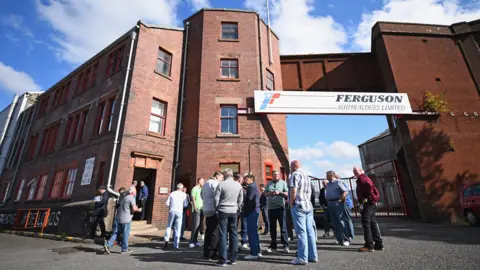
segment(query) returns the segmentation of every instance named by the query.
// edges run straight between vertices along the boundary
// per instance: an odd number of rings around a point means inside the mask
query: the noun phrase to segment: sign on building
[[[95,157],[91,157],[93,158],[86,159],[85,164],[84,170],[81,183],[82,187],[84,185],[89,185],[91,182],[92,177],[94,168]]]
[[[370,93],[348,92],[314,92],[292,91],[254,91],[255,113],[275,113],[298,114],[378,114],[384,115],[389,114],[412,114],[411,106],[408,97],[407,93]]]

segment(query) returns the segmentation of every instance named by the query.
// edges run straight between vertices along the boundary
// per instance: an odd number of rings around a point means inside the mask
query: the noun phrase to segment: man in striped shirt
[[[291,175],[289,181],[289,186],[291,193],[289,200],[295,230],[298,240],[297,258],[291,261],[293,265],[305,265],[312,261],[314,263],[318,261],[316,245],[316,235],[313,214],[313,206],[311,202],[311,193],[312,195],[311,181],[306,173],[301,169],[301,165],[298,160],[294,160],[291,164]]]

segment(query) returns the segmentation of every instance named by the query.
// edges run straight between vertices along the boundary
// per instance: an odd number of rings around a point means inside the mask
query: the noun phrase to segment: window
[[[78,112],[73,115],[69,116],[66,126],[64,136],[62,141],[62,145],[69,145],[78,142],[82,141],[85,128],[85,124],[88,116],[88,109]]]
[[[124,48],[123,46],[110,53],[108,57],[107,67],[105,72],[105,76],[107,77],[120,70],[122,64]]]
[[[238,23],[222,23],[222,39],[226,39],[237,40],[238,38]]]
[[[268,90],[273,90],[275,89],[274,80],[274,76],[272,72],[271,74],[271,72],[267,70],[267,74],[266,87]]]
[[[98,67],[99,63],[95,63],[86,69],[86,70],[79,74],[75,91],[75,93],[79,93],[91,87],[95,84],[96,74]]]
[[[167,103],[154,99],[152,103],[150,119],[149,131],[158,133],[164,136],[165,134],[166,113],[167,107]]]
[[[104,184],[104,174],[105,166],[105,162],[100,162],[99,167],[97,183],[96,187],[98,188],[99,187]]]
[[[37,187],[38,178],[36,177],[35,177],[31,179],[31,180],[27,185],[28,188],[29,186],[29,192],[28,192],[26,200],[33,200],[35,197],[35,195]]]
[[[58,123],[46,128],[44,132],[42,143],[41,153],[42,155],[50,153],[54,151],[55,145],[57,138],[59,126],[59,123]]]
[[[64,181],[63,188],[62,197],[65,198],[70,198],[72,194],[75,182],[76,175],[77,169],[69,169],[71,170],[67,170],[67,173]]]
[[[463,197],[470,197],[471,195],[471,186],[467,187],[463,190]]]
[[[227,60],[223,59],[225,60],[221,60],[221,77],[226,78],[238,78],[238,60],[233,59]]]
[[[265,179],[268,180],[272,180],[273,178],[273,164],[269,163],[265,163]]]
[[[27,150],[27,160],[29,160],[33,159],[35,152],[38,139],[38,134],[39,133],[35,134],[30,137],[29,144]]]
[[[223,171],[224,169],[228,168],[232,169],[233,173],[234,176],[240,173],[240,163],[220,163],[219,165],[221,170]]]
[[[224,105],[222,106],[221,107],[221,133],[224,134],[237,134],[238,130],[237,129],[237,107],[234,105]]]
[[[472,196],[480,196],[480,184],[478,184],[474,186],[473,189]]]
[[[25,184],[25,180],[23,179],[21,180],[20,181],[17,186],[16,195],[14,201],[16,202],[20,201],[23,191],[24,186]]]
[[[100,103],[99,102],[98,108],[95,127],[95,134],[98,135],[102,134],[106,131],[111,131],[112,121],[113,121],[113,117],[115,106],[115,97],[114,97],[107,100]]]
[[[43,116],[44,115],[48,112],[49,100],[50,96],[48,95],[46,95],[42,98],[41,99],[39,105],[38,118]]]
[[[59,171],[55,173],[54,177],[54,181],[51,188],[49,197],[52,199],[55,199],[59,197],[61,188],[62,186],[63,175],[64,173],[63,171]]]
[[[159,74],[160,73],[165,76],[170,77],[171,73],[172,54],[171,56],[171,54],[161,49],[159,49],[157,63],[156,70]]]
[[[68,99],[70,84],[70,82],[68,82],[63,85],[59,86],[58,88],[53,91],[53,97],[52,108],[55,108],[65,103]]]
[[[37,194],[36,192],[35,200],[42,200],[43,198],[45,187],[48,179],[48,175],[45,175],[41,176],[39,186],[38,184]]]
[[[2,195],[2,202],[5,202],[6,201],[6,197],[8,193],[11,186],[11,184],[9,181],[5,186],[5,188]]]

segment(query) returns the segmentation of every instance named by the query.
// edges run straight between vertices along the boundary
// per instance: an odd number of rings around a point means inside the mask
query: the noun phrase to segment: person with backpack
[[[364,235],[365,243],[363,247],[359,248],[359,252],[372,252],[375,250],[384,250],[383,242],[378,224],[375,218],[376,204],[379,200],[380,195],[372,180],[364,173],[363,169],[354,166],[353,173],[357,179],[356,183],[357,183],[356,191],[358,200],[363,207],[361,213],[362,226],[364,230]]]

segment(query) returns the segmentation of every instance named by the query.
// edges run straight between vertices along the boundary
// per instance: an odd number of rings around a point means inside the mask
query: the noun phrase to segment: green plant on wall
[[[455,152],[455,144],[452,138],[450,138],[448,142],[448,144],[449,150],[453,152],[454,150]]]
[[[446,93],[434,94],[428,91],[426,91],[423,96],[423,109],[428,112],[434,112],[441,113],[449,111],[450,110],[446,107],[448,106],[448,102],[443,99],[443,98],[445,94]]]

